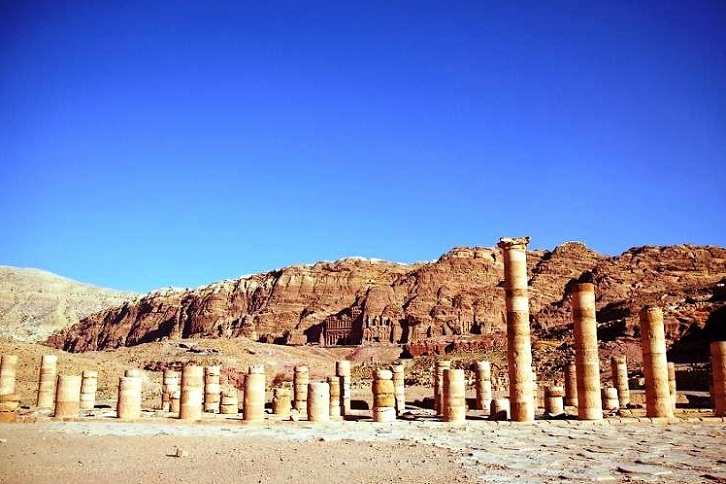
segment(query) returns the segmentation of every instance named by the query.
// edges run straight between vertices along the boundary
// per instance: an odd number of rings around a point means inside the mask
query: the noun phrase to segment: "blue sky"
[[[0,5],[0,264],[43,268],[81,281],[140,292],[170,285],[188,287],[289,265],[354,255],[406,262],[434,259],[456,245],[494,245],[500,236],[531,235],[533,248],[552,248],[566,240],[580,240],[602,253],[615,254],[637,245],[690,243],[726,246],[726,3],[719,1],[535,2],[124,2],[3,1]]]

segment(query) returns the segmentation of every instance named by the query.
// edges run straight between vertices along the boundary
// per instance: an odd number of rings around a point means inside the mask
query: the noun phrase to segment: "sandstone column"
[[[3,354],[0,360],[0,396],[9,395],[15,395],[16,379],[16,366],[19,358],[15,355]]]
[[[500,398],[498,399],[493,399],[491,403],[489,419],[492,420],[508,420],[510,412],[510,403],[508,398]]]
[[[372,418],[374,422],[386,422],[395,421],[396,417],[395,406],[395,387],[392,378],[393,376],[391,370],[375,370],[372,386],[373,399]]]
[[[272,406],[273,414],[283,416],[289,416],[291,413],[291,407],[292,393],[290,388],[280,387],[273,389],[273,395]]]
[[[330,391],[328,383],[324,382],[309,382],[307,386],[308,388],[308,394],[306,399],[308,420],[315,422],[326,422],[330,420]]]
[[[466,386],[464,369],[445,369],[443,377],[443,420],[446,422],[457,423],[461,423],[465,422],[466,416],[466,399],[465,394]]]
[[[562,386],[550,385],[545,387],[544,396],[545,415],[554,416],[562,415],[564,412],[564,407],[563,398],[565,394],[565,390]]]
[[[95,407],[95,403],[97,388],[98,372],[93,370],[84,370],[82,373],[82,378],[80,400],[80,410],[93,410]]]
[[[80,395],[82,378],[81,375],[57,375],[54,416],[59,418],[66,417],[71,417],[78,416],[80,405]]]
[[[327,380],[329,387],[330,401],[330,405],[329,416],[332,418],[339,418],[341,415],[341,394],[340,381],[339,377],[335,376],[330,376]]]
[[[667,365],[668,372],[669,392],[671,400],[671,404],[674,411],[676,408],[677,397],[676,380],[675,364],[672,362],[668,362]]]
[[[130,369],[126,369],[125,372],[124,376],[129,377],[137,377],[142,379],[142,382],[145,375],[145,374],[144,370],[137,368],[134,368]]]
[[[243,419],[246,421],[260,421],[264,420],[264,410],[266,398],[265,393],[265,379],[264,366],[260,365],[253,365],[249,367],[248,373],[245,377],[245,382],[243,406]]]
[[[626,407],[630,402],[629,386],[628,382],[627,363],[625,355],[620,355],[611,357],[611,366],[613,386],[617,389],[618,400],[620,407]]]
[[[673,413],[668,382],[668,372],[666,354],[665,334],[662,309],[652,306],[647,306],[640,311],[640,327],[645,379],[646,399],[646,416],[651,417],[672,417]]]
[[[141,415],[142,391],[143,379],[138,376],[126,376],[119,379],[117,406],[117,418],[127,420],[139,419]]]
[[[182,373],[179,409],[179,418],[183,420],[201,420],[204,394],[204,371],[203,367],[194,365],[187,365],[183,367]]]
[[[489,361],[476,361],[475,379],[476,399],[477,409],[489,413],[492,397],[491,369],[491,365]]]
[[[498,245],[502,250],[504,258],[505,287],[507,322],[508,362],[510,402],[510,413],[512,421],[525,422],[534,421],[535,410],[534,405],[532,366],[532,358],[530,334],[528,296],[528,284],[526,258],[526,250],[530,238],[501,238]]]
[[[220,397],[221,391],[220,380],[221,366],[205,366],[204,395],[204,412],[217,413],[220,407]]]
[[[439,360],[435,362],[434,375],[434,380],[433,384],[434,388],[434,408],[437,415],[442,415],[443,410],[443,375],[445,370],[451,368],[451,361],[447,360]]]
[[[167,411],[171,411],[171,401],[173,393],[180,390],[180,375],[178,371],[167,369],[163,370],[162,389],[162,410]]]
[[[565,405],[568,406],[578,407],[577,384],[577,378],[576,365],[573,363],[569,363],[565,368]]]
[[[170,397],[169,408],[169,412],[173,414],[180,414],[181,389],[171,392]]]
[[[295,366],[293,377],[294,401],[294,408],[300,412],[306,411],[309,379],[309,367],[302,365],[300,366]]]
[[[393,375],[392,379],[394,384],[395,394],[395,406],[397,415],[402,415],[405,411],[405,379],[404,366],[401,364],[396,364],[391,366],[392,375]]]
[[[39,382],[37,398],[37,408],[54,408],[55,387],[57,372],[57,355],[43,355],[41,358],[41,362],[39,376]]]
[[[716,416],[722,417],[726,416],[726,341],[718,341],[710,343],[710,350],[712,370],[712,398],[714,405],[714,411]]]
[[[578,418],[582,420],[598,420],[603,418],[600,381],[596,313],[594,287],[593,283],[577,283],[572,290],[572,309],[574,324],[575,356],[577,381]]]
[[[341,404],[341,414],[344,416],[350,414],[351,408],[351,362],[347,360],[336,361],[336,376],[338,376],[340,380]]]
[[[604,411],[610,411],[617,410],[621,406],[619,402],[617,389],[613,387],[606,387],[601,389],[602,401],[602,407]]]
[[[238,393],[237,388],[231,385],[227,385],[221,390],[220,407],[220,413],[229,415],[230,414],[237,414],[239,410]]]

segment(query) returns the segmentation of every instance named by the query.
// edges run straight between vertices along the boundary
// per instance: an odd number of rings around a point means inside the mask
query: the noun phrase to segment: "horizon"
[[[280,268],[356,256],[412,264],[440,256],[455,247],[494,246],[501,236],[531,235],[530,250],[550,250],[566,241],[578,241],[610,257],[642,245],[726,245],[726,28],[726,6],[721,2],[548,3],[422,2],[416,5],[318,2],[305,6],[292,2],[221,2],[211,5],[194,2],[84,5],[42,1],[4,4],[0,20],[0,265],[36,268],[92,285],[141,293],[167,287],[196,287]]]

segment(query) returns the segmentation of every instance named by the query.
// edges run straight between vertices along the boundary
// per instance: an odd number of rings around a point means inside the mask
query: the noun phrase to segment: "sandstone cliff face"
[[[267,340],[318,342],[322,322],[329,318],[350,318],[375,324],[385,322],[391,333],[389,341],[405,343],[464,334],[491,334],[505,329],[504,292],[502,288],[503,264],[499,248],[454,248],[435,262],[406,265],[352,258],[306,266],[296,266],[187,291],[157,291],[145,296],[138,301],[91,315],[76,325],[52,336],[48,343],[70,351],[84,351],[133,345],[166,337],[263,337]],[[677,339],[694,327],[703,328],[711,314],[725,303],[711,300],[719,281],[726,278],[726,249],[688,246],[634,248],[617,257],[603,256],[576,242],[561,244],[552,251],[533,251],[528,254],[533,329],[544,335],[570,324],[569,289],[572,282],[588,271],[597,286],[599,320],[605,333],[636,334],[637,314],[642,304],[655,303],[665,306],[670,337]]]
[[[54,332],[77,323],[86,316],[107,308],[116,306],[135,297],[135,294],[96,287],[74,281],[40,270],[0,266],[0,336],[28,342],[42,341]]]

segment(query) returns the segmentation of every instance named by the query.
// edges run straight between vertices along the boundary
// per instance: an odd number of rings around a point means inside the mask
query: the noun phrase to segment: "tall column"
[[[582,420],[599,420],[603,418],[600,381],[596,315],[594,287],[593,283],[577,283],[572,290],[572,309],[574,324],[575,357],[577,380],[578,418]]]
[[[434,375],[434,380],[433,384],[434,388],[434,408],[437,415],[442,415],[443,411],[443,375],[445,370],[451,367],[451,360],[440,360],[435,362]]]
[[[120,377],[119,382],[117,404],[117,418],[127,420],[139,419],[141,415],[142,393],[142,389],[143,381],[141,377],[135,376]]]
[[[501,238],[498,245],[503,251],[504,258],[505,288],[507,319],[508,364],[510,403],[510,411],[511,421],[526,422],[534,421],[535,412],[534,403],[532,367],[532,356],[529,319],[528,288],[526,257],[526,248],[530,240],[529,236],[521,238]]]
[[[392,377],[392,371],[383,369],[374,371],[372,386],[373,401],[372,418],[374,422],[389,422],[396,420],[395,403],[395,389]]]
[[[668,373],[666,353],[665,333],[663,319],[663,314],[661,308],[652,306],[645,306],[640,313],[640,329],[645,379],[646,401],[646,416],[651,417],[672,417],[673,413],[668,382]]]
[[[611,357],[611,367],[613,386],[617,389],[618,399],[620,407],[626,407],[630,403],[630,399],[626,355],[620,355]]]
[[[187,365],[183,367],[182,374],[179,408],[179,418],[183,420],[201,420],[204,394],[204,371],[203,367],[194,365]]]
[[[243,419],[246,421],[260,421],[264,420],[264,408],[266,399],[265,392],[265,379],[264,366],[260,365],[253,365],[249,367],[248,373],[245,377],[245,382],[243,406]]]
[[[341,406],[341,413],[343,416],[351,414],[351,362],[347,360],[336,361],[336,375],[340,380]]]
[[[401,364],[396,364],[391,366],[391,370],[393,375],[393,380],[395,392],[395,406],[397,415],[402,415],[405,411],[405,381],[404,366]]]
[[[492,398],[491,369],[491,365],[489,361],[476,361],[475,378],[476,400],[477,409],[489,412]]]
[[[94,370],[84,370],[82,373],[82,378],[80,400],[80,410],[93,410],[95,406],[96,393],[97,389],[98,372]]]
[[[39,374],[39,381],[36,407],[50,409],[54,407],[55,387],[57,371],[57,361],[58,357],[55,355],[43,355],[41,358],[41,362]]]
[[[63,417],[71,417],[78,416],[80,405],[80,395],[82,378],[81,375],[57,375],[54,417],[62,418]]]
[[[465,392],[466,386],[464,369],[445,369],[443,377],[443,420],[446,422],[457,423],[461,423],[465,422],[466,416],[466,399]]]
[[[576,407],[578,406],[577,383],[577,376],[576,365],[573,363],[569,363],[565,368],[565,405]]]
[[[717,341],[710,344],[710,349],[712,372],[712,397],[714,404],[715,415],[722,417],[726,416],[726,341]]]
[[[16,366],[19,358],[15,355],[5,354],[1,356],[0,363],[0,395],[15,395],[16,379]]]
[[[306,411],[307,407],[307,401],[309,378],[309,367],[302,365],[300,366],[295,366],[293,377],[294,402],[293,404],[295,409],[300,412]]]
[[[328,376],[327,381],[329,386],[330,408],[329,412],[329,416],[333,418],[339,418],[341,415],[341,395],[340,378],[336,376]]]
[[[204,412],[217,413],[220,407],[220,396],[221,392],[220,379],[221,368],[218,366],[205,366],[204,395]]]
[[[677,398],[676,377],[675,364],[672,362],[668,362],[667,365],[668,372],[669,392],[671,400],[671,404],[674,411],[676,408]]]
[[[306,400],[308,421],[316,422],[326,422],[330,420],[330,390],[327,382],[309,382],[307,386],[308,390],[308,394]]]

